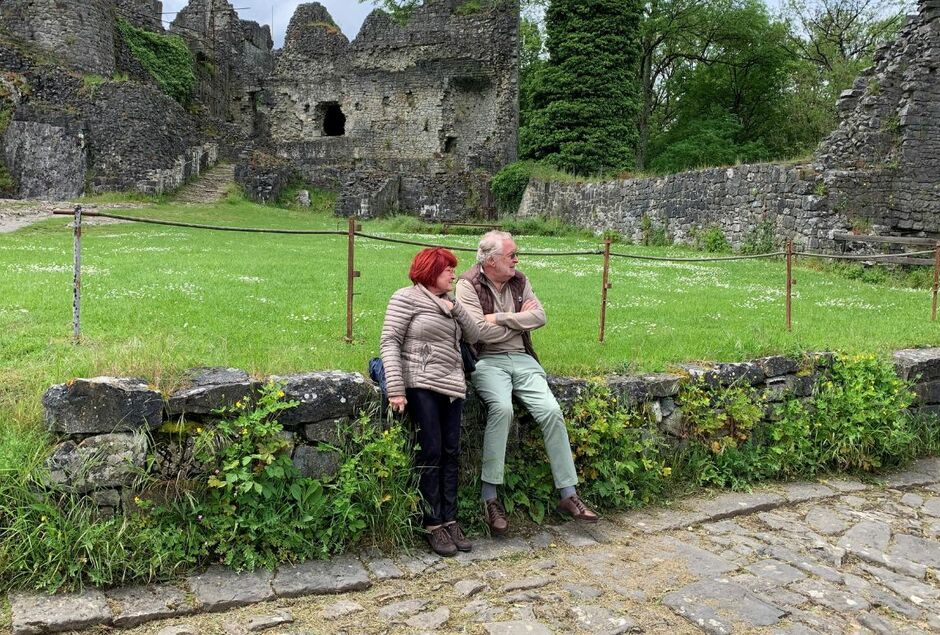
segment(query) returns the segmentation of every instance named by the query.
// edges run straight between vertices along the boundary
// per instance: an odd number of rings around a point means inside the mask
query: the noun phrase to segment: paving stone
[[[12,593],[9,597],[12,613],[12,633],[16,635],[81,629],[96,625],[109,624],[113,617],[104,594],[99,591],[91,590],[79,593],[53,595],[25,593]]]
[[[543,531],[536,534],[529,539],[529,543],[533,549],[545,549],[554,545],[554,536],[547,532]]]
[[[750,627],[774,625],[786,615],[785,611],[761,600],[741,586],[719,579],[699,581],[667,594],[662,598],[662,603],[706,632],[718,634],[732,633],[734,622],[742,622]]]
[[[674,559],[681,560],[691,574],[700,577],[713,577],[738,569],[737,565],[729,562],[705,550],[670,537],[664,537],[659,543],[663,548],[657,554],[666,559]]]
[[[604,517],[595,523],[580,523],[583,530],[591,536],[597,542],[603,544],[627,544],[633,537],[633,532],[625,527],[616,525]]]
[[[274,577],[272,586],[278,597],[295,597],[306,595],[338,593],[368,589],[372,585],[368,574],[359,559],[350,555],[343,555],[328,561],[310,561],[297,565],[281,567]]]
[[[588,632],[609,635],[620,635],[636,628],[636,622],[630,618],[616,614],[607,608],[588,605],[583,606],[572,606],[569,610],[569,614],[580,629]]]
[[[720,520],[767,510],[775,508],[785,502],[783,496],[768,492],[753,492],[749,493],[733,492],[728,492],[709,499],[693,499],[686,502],[689,507],[703,514],[710,520]]]
[[[294,618],[291,612],[287,610],[280,610],[272,614],[259,616],[251,618],[246,625],[248,632],[259,632],[285,624],[293,623]]]
[[[113,625],[122,628],[130,628],[149,621],[186,615],[194,612],[196,607],[186,600],[186,595],[180,588],[170,585],[149,585],[120,588],[108,591],[105,594],[114,607]]]
[[[882,551],[886,549],[891,537],[891,527],[886,523],[878,521],[867,520],[858,523],[845,532],[838,545],[848,550],[863,549]]]
[[[862,564],[861,568],[876,578],[886,587],[901,597],[917,605],[923,604],[925,600],[930,599],[934,600],[940,598],[940,589],[924,583],[917,579],[899,574],[894,571],[880,567]]]
[[[450,610],[444,606],[432,611],[421,613],[405,621],[407,625],[415,629],[432,631],[441,627],[450,619]]]
[[[533,564],[530,568],[532,570],[547,570],[556,568],[557,564],[555,560],[542,560]]]
[[[844,592],[821,581],[806,579],[793,584],[788,588],[807,596],[813,603],[830,608],[841,613],[862,611],[867,610],[870,606],[869,602],[859,595]]]
[[[503,591],[508,593],[508,592],[534,589],[541,588],[550,584],[553,582],[553,578],[546,576],[538,576],[510,582],[503,586]]]
[[[919,579],[925,578],[927,571],[927,566],[900,557],[866,549],[861,548],[848,551],[860,559],[871,564],[883,566],[899,573]]]
[[[743,527],[734,521],[727,520],[703,524],[702,527],[708,533],[715,535],[736,534],[743,531]]]
[[[271,585],[272,576],[271,572],[261,570],[249,573],[237,573],[225,567],[215,566],[209,568],[205,573],[187,578],[188,585],[192,591],[201,610],[212,612],[224,611],[228,609],[273,599],[275,595]]]
[[[547,599],[543,594],[533,591],[520,591],[518,592],[510,593],[503,596],[503,600],[508,603],[517,605],[521,604],[537,602],[543,604],[547,604]]]
[[[463,580],[456,583],[454,586],[455,591],[460,595],[466,597],[470,597],[487,588],[487,584],[479,580]]]
[[[479,562],[500,559],[515,555],[530,553],[533,549],[521,536],[507,539],[501,538],[483,538],[475,541],[472,552],[461,552],[453,559],[460,563]]]
[[[561,541],[573,547],[579,548],[584,547],[590,547],[598,544],[598,542],[585,528],[583,524],[576,521],[572,521],[560,526],[550,526],[549,528],[556,533]]]
[[[604,592],[593,586],[584,584],[574,584],[573,583],[563,585],[563,588],[568,591],[572,598],[584,600],[585,599],[593,599],[601,596]]]
[[[186,624],[180,624],[178,625],[173,625],[165,627],[157,632],[156,635],[200,635],[201,630],[195,626]]]
[[[894,612],[909,619],[916,620],[922,620],[924,611],[909,603],[902,600],[893,593],[879,589],[871,589],[866,593],[866,597],[873,607],[882,607]]]
[[[441,563],[442,557],[432,553],[420,553],[401,559],[400,563],[410,575],[415,576],[431,571],[435,570],[436,566]],[[474,552],[477,550],[475,544]]]
[[[646,534],[655,533],[672,529],[685,528],[697,524],[714,520],[702,511],[697,511],[673,509],[655,510],[643,512],[634,511],[614,516],[613,521],[626,526],[631,526]]]
[[[771,512],[762,512],[757,514],[757,518],[770,528],[776,530],[780,530],[795,533],[807,532],[807,527],[796,519],[782,514]]]
[[[784,586],[792,582],[806,578],[805,574],[791,566],[778,560],[770,559],[766,559],[753,564],[745,568],[757,576],[779,586]]]
[[[940,497],[930,497],[923,505],[922,510],[924,513],[934,517],[940,517]]]
[[[383,557],[373,558],[366,557],[363,561],[363,563],[371,575],[378,581],[404,578],[404,573],[391,559]]]
[[[937,474],[930,474],[911,471],[906,471],[888,475],[883,482],[886,487],[895,488],[901,488],[925,485],[937,482],[938,478]]]
[[[828,486],[842,493],[853,492],[861,492],[869,490],[871,486],[868,485],[859,481],[835,478],[837,479],[829,479],[822,481]]]
[[[814,559],[808,557],[804,554],[797,553],[787,548],[776,545],[770,545],[760,551],[761,553],[786,563],[800,570],[814,575],[828,581],[839,584],[842,584],[842,575],[836,570],[820,563]]]
[[[483,627],[488,635],[552,635],[552,631],[546,626],[540,622],[534,621],[515,620],[506,622],[488,623],[484,624]]]
[[[637,602],[642,603],[647,601],[649,597],[647,593],[640,589],[637,589],[619,586],[614,586],[612,591],[625,598]]]
[[[895,542],[893,547],[889,553],[894,556],[914,562],[922,563],[934,567],[940,567],[940,543],[913,536],[906,534],[899,534],[895,536]]]
[[[831,509],[817,506],[810,509],[805,516],[804,521],[808,527],[821,534],[828,535],[835,535],[843,533],[848,527],[848,523],[836,512]]]
[[[380,617],[386,620],[390,620],[404,616],[410,616],[416,614],[429,604],[429,600],[423,599],[412,599],[391,604],[382,608],[378,612]]]
[[[495,622],[503,618],[504,610],[498,607],[494,607],[489,601],[480,599],[469,603],[460,610],[460,616],[473,616],[475,622]]]
[[[861,625],[879,635],[898,635],[900,629],[894,624],[885,618],[881,616],[871,613],[861,613],[856,618]]]
[[[344,599],[330,604],[320,611],[319,616],[326,621],[330,621],[355,613],[363,611],[364,607],[360,604],[356,602]]]
[[[910,465],[908,469],[910,471],[918,473],[922,473],[932,477],[933,477],[933,483],[940,482],[940,457],[929,457],[925,458],[919,459]]]
[[[793,504],[802,503],[807,501],[821,499],[830,497],[836,494],[836,490],[821,483],[789,483],[781,485],[783,495],[789,503]]]
[[[923,505],[924,501],[923,497],[913,493],[908,492],[903,495],[900,500],[902,504],[913,508],[917,508]]]

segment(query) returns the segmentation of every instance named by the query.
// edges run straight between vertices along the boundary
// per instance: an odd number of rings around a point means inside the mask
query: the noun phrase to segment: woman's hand
[[[404,413],[407,405],[407,400],[405,396],[393,396],[388,398],[389,403],[393,411],[396,412]]]

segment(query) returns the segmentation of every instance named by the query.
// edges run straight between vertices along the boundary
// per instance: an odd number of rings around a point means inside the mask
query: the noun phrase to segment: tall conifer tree
[[[540,72],[532,94],[534,110],[520,133],[521,152],[524,157],[545,160],[558,167],[580,174],[587,174],[629,169],[634,166],[640,91],[637,77],[641,7],[638,0],[551,0],[546,15],[548,62]]]

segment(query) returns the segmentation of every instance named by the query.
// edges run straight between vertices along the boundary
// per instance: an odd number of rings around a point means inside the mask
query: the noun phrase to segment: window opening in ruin
[[[457,137],[452,136],[448,136],[445,138],[444,149],[444,153],[452,153],[456,148],[457,141]]]
[[[323,102],[317,106],[317,114],[322,117],[322,132],[324,136],[341,136],[345,135],[346,117],[341,108],[338,102]]]

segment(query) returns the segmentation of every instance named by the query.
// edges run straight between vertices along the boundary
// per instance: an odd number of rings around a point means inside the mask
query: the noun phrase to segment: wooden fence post
[[[81,259],[82,207],[77,204],[74,209],[74,219],[73,224],[74,246],[73,277],[73,344],[80,344],[80,313],[81,291]]]
[[[345,340],[348,344],[353,342],[353,308],[354,282],[355,278],[360,277],[361,273],[355,270],[355,235],[357,231],[361,230],[361,226],[356,223],[356,218],[351,216],[348,220],[348,250],[347,273],[347,299],[346,332]]]
[[[786,331],[792,331],[792,287],[793,283],[792,276],[793,241],[789,239],[786,244],[786,292],[785,309]]]
[[[611,241],[609,238],[604,241],[604,257],[602,281],[602,293],[600,319],[599,342],[603,343],[605,338],[606,315],[608,290],[611,286],[609,282],[609,268]]]
[[[937,321],[938,289],[940,287],[940,241],[938,241],[935,247],[934,264],[932,294],[932,304],[931,321]]]

